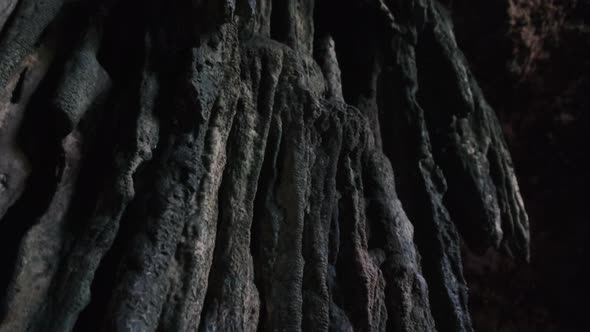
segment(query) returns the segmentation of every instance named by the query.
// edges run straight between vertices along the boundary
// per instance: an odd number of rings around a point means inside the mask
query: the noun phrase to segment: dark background
[[[590,270],[588,266],[590,251],[587,192],[590,181],[588,150],[590,135],[590,121],[588,111],[590,104],[590,2],[585,0],[447,0],[445,4],[452,12],[458,44],[464,52],[488,100],[500,117],[512,154],[531,224],[531,264],[521,264],[492,251],[480,258],[464,250],[466,273],[471,292],[470,304],[476,331],[590,331],[588,312]]]

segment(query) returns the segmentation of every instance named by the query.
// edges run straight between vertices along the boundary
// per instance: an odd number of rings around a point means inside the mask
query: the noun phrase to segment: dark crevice
[[[324,55],[317,51],[319,50],[318,46],[322,43],[323,39],[326,35],[330,35],[330,24],[326,19],[329,14],[329,7],[326,6],[326,1],[317,1],[314,3],[313,18],[314,35],[313,46],[313,58],[320,64],[325,60],[321,57]]]
[[[335,264],[336,274],[336,285],[334,292],[333,300],[336,305],[344,311],[347,318],[352,323],[354,330],[361,329],[368,326],[367,313],[363,308],[365,304],[363,301],[366,295],[364,290],[365,282],[362,278],[357,255],[354,247],[360,240],[357,235],[358,220],[355,220],[355,203],[353,197],[355,188],[354,185],[354,178],[349,178],[350,174],[348,174],[349,168],[354,162],[354,152],[350,151],[343,151],[339,159],[336,177],[336,186],[337,190],[341,195],[337,201],[339,232],[340,240],[339,254]]]
[[[84,158],[78,182],[76,185],[70,209],[65,217],[67,221],[64,233],[64,246],[62,251],[65,255],[61,259],[59,270],[55,276],[59,276],[66,267],[63,263],[68,255],[74,247],[92,218],[96,209],[96,203],[100,198],[104,185],[104,181],[109,178],[110,161],[113,157],[112,152],[109,148],[116,142],[116,137],[108,134],[117,129],[112,126],[112,114],[100,114],[101,110],[97,109],[86,114],[84,119],[79,123],[80,131],[84,134],[85,142],[82,151]],[[53,282],[49,297],[56,302],[60,294],[53,294],[52,289],[56,289],[59,282],[56,278]],[[92,302],[107,292],[99,291],[96,295],[92,292]],[[93,331],[94,325],[89,323],[83,331]],[[112,103],[106,103],[105,109],[112,107]],[[49,319],[53,319],[53,313],[49,312]],[[100,278],[93,280],[101,282]],[[86,316],[83,310],[82,317]]]
[[[281,155],[285,149],[278,115],[273,113],[271,117],[266,149],[260,174],[268,174],[259,178],[258,189],[254,199],[253,218],[251,234],[251,244],[254,269],[254,283],[259,293],[260,305],[258,326],[257,331],[265,331],[273,328],[272,323],[273,317],[268,310],[273,303],[266,300],[272,300],[272,289],[274,277],[272,264],[276,249],[275,237],[278,226],[282,219],[282,215],[273,215],[273,213],[281,213],[273,202],[273,198],[277,196],[275,191],[279,186],[279,175],[283,166]],[[274,104],[275,106],[278,101],[276,94]]]
[[[333,331],[334,327],[335,329],[333,316],[335,315],[333,303],[342,301],[338,299],[339,295],[338,288],[339,290],[338,280],[336,272],[336,266],[338,261],[340,246],[340,231],[338,222],[339,218],[337,205],[339,198],[339,192],[336,191],[335,203],[333,209],[330,220],[328,238],[327,267],[326,281],[329,294],[331,294],[330,299],[330,327]]]
[[[103,321],[106,315],[107,307],[112,293],[103,291],[107,289],[112,290],[116,287],[118,269],[122,258],[127,251],[129,242],[133,237],[134,231],[142,221],[141,216],[135,213],[140,205],[136,200],[132,200],[120,220],[120,226],[112,245],[100,261],[91,285],[91,301],[80,313],[73,331],[87,332],[99,331],[102,327],[98,322]],[[133,176],[135,193],[142,193],[141,179],[150,178],[153,174],[147,175],[148,167],[144,163]],[[113,157],[95,155],[96,161],[83,170],[87,172],[96,172],[97,165],[103,169],[111,169],[110,164],[104,164],[104,160],[112,160]],[[114,138],[111,142],[105,137],[96,137],[96,144],[110,146],[121,139]],[[104,180],[109,178],[107,172],[103,172],[103,178],[92,185],[97,187],[97,193],[104,187]],[[84,205],[94,205],[99,198],[98,196],[88,200]],[[107,148],[94,146],[93,150],[108,152]],[[82,220],[90,220],[93,213],[86,215]],[[110,132],[104,126],[101,132]],[[112,103],[105,107],[116,107]],[[94,212],[94,206],[87,209]],[[84,231],[80,227],[76,233]],[[131,119],[118,119],[123,122]],[[90,177],[82,177],[87,179]]]
[[[61,145],[63,136],[58,127],[59,121],[55,112],[48,112],[46,108],[47,101],[51,99],[54,89],[55,82],[59,79],[63,65],[68,57],[72,52],[73,47],[79,39],[79,34],[73,28],[81,18],[63,14],[59,17],[65,21],[64,38],[60,38],[54,63],[39,85],[26,109],[21,129],[18,138],[19,144],[30,161],[32,166],[32,172],[27,182],[27,186],[22,196],[7,212],[0,225],[0,261],[6,262],[6,268],[0,272],[0,299],[5,306],[6,292],[14,271],[14,266],[22,237],[34,225],[47,209],[55,193],[64,164],[64,153]],[[11,99],[15,101],[20,99],[27,70],[23,71]],[[1,308],[1,316],[6,311]]]
[[[272,9],[270,27],[271,38],[280,42],[288,44],[288,40],[291,33],[290,29],[292,24],[290,16],[289,7],[292,0],[272,0]]]
[[[446,293],[449,291],[443,283],[447,277],[444,273],[443,263],[437,260],[448,255],[443,251],[445,247],[437,245],[442,241],[439,236],[443,236],[443,240],[459,240],[457,239],[449,239],[442,233],[449,233],[455,236],[455,232],[446,225],[440,225],[440,223],[445,222],[444,217],[433,221],[431,215],[436,206],[430,206],[426,209],[423,209],[413,216],[415,232],[415,240],[420,253],[422,253],[422,264],[423,274],[428,282],[429,288],[429,297],[432,312],[437,328],[441,331],[453,331],[458,330],[462,324],[457,318],[457,312],[453,312],[456,308],[451,301]],[[428,201],[430,197],[422,197],[419,201]],[[443,259],[456,259],[461,257],[454,257],[442,258]],[[447,243],[452,246],[454,243]],[[453,270],[452,274],[456,274]]]
[[[367,228],[368,250],[377,249],[384,249],[387,245],[388,225],[385,224],[390,216],[386,215],[383,205],[387,194],[381,190],[382,184],[378,182],[383,180],[377,172],[375,161],[371,160],[373,157],[366,154],[363,157],[362,181],[364,189],[364,199]]]
[[[377,249],[384,249],[387,245],[387,227],[384,223],[388,220],[382,205],[383,201],[382,200],[386,193],[380,192],[375,192],[375,188],[379,188],[380,184],[375,182],[380,181],[376,174],[370,173],[376,171],[373,169],[368,170],[369,167],[363,167],[363,186],[366,188],[365,193],[365,209],[367,225],[368,250]],[[364,161],[365,166],[370,161]]]
[[[48,99],[46,86],[40,88],[33,96],[31,105],[27,108],[19,136],[19,140],[32,166],[32,172],[27,182],[27,186],[23,194],[17,202],[9,208],[0,225],[0,261],[5,262],[5,268],[0,271],[0,299],[2,307],[6,305],[6,292],[13,275],[21,240],[28,230],[34,225],[47,209],[55,193],[58,184],[60,180],[59,175],[63,162],[64,155],[61,145],[61,139],[56,132],[56,127],[51,125],[55,123],[52,113],[44,112],[43,101]],[[6,308],[0,308],[0,319],[2,319]]]
[[[28,67],[25,67],[20,73],[18,81],[13,90],[10,100],[11,104],[15,104],[19,103],[22,96],[24,83],[26,78],[27,70],[28,72]]]
[[[83,183],[78,191],[97,193],[97,195],[84,197],[77,205],[81,207],[76,214],[81,214],[75,219],[88,221],[92,219],[96,203],[104,189],[104,181],[114,176],[112,160],[114,160],[118,150],[125,148],[133,149],[133,146],[121,147],[121,142],[126,142],[133,139],[125,128],[133,128],[140,108],[140,93],[142,66],[145,58],[144,39],[139,28],[118,30],[105,29],[103,41],[110,41],[102,44],[97,57],[99,62],[112,78],[115,93],[107,104],[99,110],[103,125],[99,128],[91,128],[97,136],[93,137],[92,145],[87,156],[81,178],[92,183]],[[122,259],[127,251],[135,230],[142,219],[137,214],[143,200],[133,199],[121,217],[119,229],[115,236],[112,246],[107,250],[99,263],[90,287],[91,295],[90,303],[81,311],[76,321],[73,331],[100,331],[104,326],[96,323],[103,321],[107,315],[108,305],[113,293],[103,291],[115,289],[118,280],[117,276]],[[122,4],[113,12],[121,14],[110,16],[107,26],[118,26],[127,21],[125,13],[137,10],[134,4]],[[133,176],[135,190],[136,194],[142,194],[141,179],[152,176],[147,174],[150,169],[143,163]],[[80,223],[69,228],[73,237],[70,245],[75,243],[76,234],[83,234],[86,223]],[[97,123],[96,119],[81,122],[81,127]],[[134,50],[129,52],[120,52],[122,47]],[[119,145],[119,149],[113,151],[111,147]],[[120,74],[124,67],[126,74]]]
[[[148,162],[141,165],[133,176],[135,191],[138,196],[131,201],[121,218],[120,227],[114,240],[112,246],[107,252],[101,261],[95,274],[91,287],[91,300],[87,307],[80,313],[73,331],[76,332],[96,332],[100,331],[105,327],[96,323],[104,320],[108,312],[108,306],[112,297],[113,292],[105,292],[106,289],[111,290],[115,289],[117,285],[119,273],[123,263],[123,257],[131,250],[130,245],[135,235],[135,231],[140,228],[145,219],[147,204],[149,196],[142,195],[146,190],[146,179],[150,179],[156,176],[156,168],[153,162]]]
[[[357,3],[351,4],[346,1],[338,6],[342,12],[334,19],[331,9],[322,10],[322,6],[318,5],[318,15],[326,15],[325,21],[333,23],[324,29],[330,30],[334,39],[336,55],[341,71],[342,87],[344,99],[349,105],[358,106],[359,98],[371,95],[372,91],[375,60],[375,51],[380,37],[379,33],[368,36],[362,32],[366,29],[370,31],[378,31],[375,26],[378,22],[377,11],[370,5]],[[358,22],[354,24],[349,24],[353,20]],[[359,29],[362,25],[364,29]]]
[[[113,244],[102,259],[94,276],[91,287],[91,301],[81,312],[73,329],[74,332],[97,332],[101,330],[102,326],[96,323],[104,321],[107,311],[107,307],[112,296],[112,292],[105,292],[104,290],[112,290],[116,288],[117,282],[118,269],[122,258],[127,249],[128,244],[133,236],[134,219],[126,212],[121,219],[121,226],[117,234]],[[133,210],[132,203],[127,211]]]
[[[391,161],[396,177],[396,186],[398,195],[404,210],[414,226],[414,240],[421,255],[422,272],[429,286],[430,307],[439,331],[456,331],[470,324],[462,321],[465,307],[463,303],[453,303],[455,297],[462,298],[464,284],[461,279],[449,283],[446,273],[462,279],[462,275],[457,269],[457,265],[461,264],[458,244],[459,238],[444,208],[438,201],[445,190],[444,179],[431,159],[429,141],[430,133],[423,122],[422,111],[407,94],[420,85],[411,76],[413,68],[412,63],[395,62],[400,56],[392,52],[384,56],[386,69],[379,78],[378,102],[380,111],[380,120],[381,132],[389,134],[389,139],[383,141],[384,152]],[[427,52],[422,55],[434,58],[442,54],[433,55]],[[418,74],[432,73],[418,69]],[[431,101],[438,102],[438,98]]]
[[[480,175],[476,174],[477,170],[469,162],[473,157],[462,151],[454,140],[471,142],[476,140],[475,133],[463,132],[461,121],[468,121],[467,114],[470,110],[462,95],[464,87],[448,80],[458,81],[457,74],[454,69],[452,55],[447,53],[434,34],[435,27],[429,24],[425,31],[421,33],[420,38],[416,51],[416,58],[419,86],[417,97],[419,103],[424,109],[426,123],[431,140],[434,157],[441,167],[448,182],[448,189],[444,196],[444,204],[447,208],[453,221],[471,250],[483,254],[487,248],[494,245],[493,214],[494,204],[484,200],[486,185],[488,181],[485,174]],[[493,193],[494,202],[497,193]]]

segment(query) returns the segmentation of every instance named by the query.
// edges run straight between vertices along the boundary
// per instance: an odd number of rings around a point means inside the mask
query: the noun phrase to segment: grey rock
[[[43,11],[22,0],[0,38],[0,116],[18,109],[23,118],[10,123],[11,136],[0,134],[0,152],[21,147],[30,163],[31,172],[17,173],[15,166],[1,168],[8,180],[17,174],[21,188],[2,201],[0,234],[14,234],[13,240],[0,248],[10,268],[1,273],[0,331],[421,331],[472,331],[460,252],[460,242],[499,247],[526,258],[528,254],[528,223],[506,145],[492,109],[487,105],[454,40],[448,15],[432,1],[344,1],[331,11],[336,2],[304,1],[196,1],[186,4],[157,1],[99,5],[79,3],[76,11],[56,0],[43,2]],[[25,82],[21,98],[11,98],[23,60],[41,54],[43,61],[27,63],[28,71],[39,73]],[[86,31],[70,41],[60,28],[74,25]],[[37,51],[50,42],[55,48],[64,47],[57,57]],[[22,148],[14,138],[18,131],[31,135]],[[351,31],[354,20],[366,23],[366,28]],[[36,102],[26,103],[34,92]]]

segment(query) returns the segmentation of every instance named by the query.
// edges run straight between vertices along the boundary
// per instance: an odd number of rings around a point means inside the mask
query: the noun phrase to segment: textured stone
[[[3,303],[0,330],[82,331],[472,331],[460,251],[461,240],[486,247],[502,247],[525,258],[528,253],[528,225],[509,156],[492,109],[487,105],[456,44],[447,13],[434,1],[258,1],[197,1],[181,3],[161,1],[64,5],[59,1],[43,2],[49,10],[37,11],[23,0],[14,13],[29,9],[6,25],[7,33],[0,35],[0,86],[3,90],[0,116],[15,108],[46,123],[24,121],[23,132],[37,134],[25,141],[23,161],[30,159],[30,180],[9,166],[2,168],[11,197],[0,201],[7,212],[0,223],[0,234],[16,235],[1,248],[11,267],[1,274]],[[22,60],[42,49],[44,38],[51,40],[59,55],[44,62],[49,70],[38,89],[27,80],[17,83]],[[0,151],[14,147],[20,122],[14,119],[9,140],[0,135]],[[80,34],[66,35],[59,27],[80,27]],[[10,190],[9,179],[19,175],[19,190]],[[46,35],[40,33],[51,21],[57,26]],[[35,92],[35,103],[25,103]]]

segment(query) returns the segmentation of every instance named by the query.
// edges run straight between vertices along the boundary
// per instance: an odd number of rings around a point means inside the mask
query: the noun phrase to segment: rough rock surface
[[[590,2],[586,0],[513,0],[491,1],[446,0],[446,4],[452,13],[457,39],[490,103],[498,112],[513,156],[526,205],[531,219],[531,263],[526,265],[517,265],[491,251],[481,258],[465,251],[465,272],[470,288],[470,301],[475,327],[478,331],[516,331],[521,332],[590,331],[590,322],[587,318],[586,303],[590,293],[588,285],[590,249],[587,239],[590,233],[587,211],[586,191],[590,183],[588,150],[584,145],[590,138],[590,96]]]
[[[481,253],[490,246],[528,260],[528,221],[498,120],[483,96],[456,43],[448,13],[436,0],[319,1],[299,0],[106,1],[10,1],[0,9],[0,255],[5,266],[0,273],[0,331],[414,331],[472,331],[460,250],[461,240]]]

